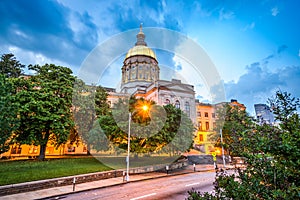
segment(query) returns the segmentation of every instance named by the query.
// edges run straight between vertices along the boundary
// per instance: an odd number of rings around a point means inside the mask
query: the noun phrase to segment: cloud
[[[51,59],[63,60],[73,65],[79,65],[84,57],[97,43],[97,36],[96,25],[92,23],[92,19],[86,12],[82,15],[74,12],[56,1],[47,1],[43,2],[39,1],[28,1],[24,0],[14,1],[5,0],[1,1],[0,12],[2,15],[2,19],[0,22],[0,26],[3,27],[0,32],[0,41],[1,45],[14,46],[23,50],[24,51],[33,52],[37,54],[40,54]]]
[[[195,1],[193,4],[195,14],[196,12],[198,16],[199,15],[202,17],[210,17],[212,14],[212,12],[205,9],[203,7],[198,1]]]
[[[267,103],[268,98],[270,98],[275,95],[275,91],[279,90],[290,92],[294,96],[300,96],[299,80],[300,74],[300,66],[293,66],[281,68],[274,71],[270,71],[266,68],[262,67],[259,62],[256,62],[246,67],[247,72],[241,76],[237,82],[231,82],[225,83],[225,87],[227,99],[233,99],[237,98],[239,102],[246,104],[248,111],[253,112],[253,105],[257,103]]]
[[[250,23],[252,24],[248,24],[241,30],[245,31],[253,29],[255,26],[255,22]]]
[[[221,8],[219,12],[219,19],[222,20],[226,20],[234,18],[235,14],[234,16],[234,12],[230,11],[224,11],[224,8]]]
[[[139,24],[143,23],[145,27],[153,27],[158,26],[174,30],[180,30],[181,26],[179,20],[173,15],[172,11],[168,9],[168,3],[164,1],[119,1],[117,2],[112,2],[108,9],[110,17],[114,22],[113,26],[117,27],[120,31],[124,31],[130,29],[138,28]]]
[[[272,17],[273,16],[277,16],[279,13],[279,9],[277,7],[273,7],[271,10]]]

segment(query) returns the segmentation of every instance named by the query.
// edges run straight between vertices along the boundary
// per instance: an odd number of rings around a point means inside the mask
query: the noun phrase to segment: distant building
[[[199,151],[203,154],[209,154],[214,151],[215,151],[214,147],[214,143],[211,141],[209,137],[214,131],[216,121],[215,106],[211,104],[207,103],[196,102],[196,111],[197,115],[196,119],[197,127],[197,134],[194,140],[194,148]]]
[[[265,104],[255,104],[254,107],[255,107],[256,117],[259,124],[266,124],[273,125],[274,123],[274,118],[273,114],[270,109],[270,107]]]
[[[197,132],[196,136],[194,140],[194,148],[200,152],[200,154],[211,154],[212,152],[216,152],[217,154],[221,154],[221,149],[217,147],[215,147],[215,142],[211,137],[210,139],[210,135],[214,134],[220,130],[216,130],[216,121],[218,116],[217,115],[218,109],[222,108],[223,106],[227,104],[233,107],[238,107],[239,110],[246,110],[246,106],[245,105],[240,103],[235,99],[231,99],[231,101],[229,102],[223,102],[215,104],[210,104],[206,103],[196,102],[196,111],[197,115],[196,119],[197,127]]]

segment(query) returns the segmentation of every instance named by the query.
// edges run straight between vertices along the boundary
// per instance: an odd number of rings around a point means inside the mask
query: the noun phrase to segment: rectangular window
[[[206,122],[206,130],[209,130],[209,122]]]
[[[204,141],[203,138],[203,134],[199,134],[199,142],[203,142]]]
[[[205,112],[205,117],[208,117],[208,112]]]
[[[212,118],[215,118],[215,113],[212,113]]]
[[[202,130],[202,124],[199,120],[198,125],[199,130]]]
[[[28,153],[31,154],[36,154],[38,150],[38,147],[37,146],[33,146],[32,148],[31,146]]]
[[[67,151],[70,152],[75,152],[75,147],[71,146],[69,146]]]
[[[13,147],[11,150],[11,154],[21,154],[22,148],[20,147]]]
[[[200,117],[201,117],[201,112],[197,112],[197,116]]]

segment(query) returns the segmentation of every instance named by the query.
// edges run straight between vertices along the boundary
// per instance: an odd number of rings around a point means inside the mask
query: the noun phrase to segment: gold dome
[[[142,30],[142,23],[140,26],[140,30],[136,37],[137,37],[137,43],[136,41],[135,46],[128,51],[125,58],[126,59],[133,56],[139,55],[151,57],[157,60],[156,56],[152,49],[151,50],[148,46],[147,48],[147,43],[143,40],[145,39],[145,35]]]
[[[154,58],[156,61],[157,59],[155,53],[154,54],[153,50],[146,46],[140,45],[136,45],[138,46],[135,46],[128,51],[125,58],[126,59],[133,56],[138,55],[146,56]]]

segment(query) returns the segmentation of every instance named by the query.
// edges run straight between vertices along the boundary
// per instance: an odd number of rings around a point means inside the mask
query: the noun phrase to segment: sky
[[[143,27],[165,28],[182,34],[196,42],[206,53],[214,64],[224,85],[226,100],[236,99],[246,105],[248,112],[253,115],[254,109],[253,105],[259,103],[267,103],[268,98],[272,98],[277,90],[286,91],[296,97],[300,97],[300,27],[300,2],[296,0],[259,0],[255,1],[237,0],[233,1],[217,0],[195,1],[157,0],[153,1],[133,0],[116,1],[90,0],[42,0],[0,0],[0,7],[0,54],[13,53],[20,62],[26,65],[52,63],[71,68],[76,76],[82,64],[93,49],[118,34],[134,29],[138,32],[139,25],[143,22]],[[156,51],[159,65],[172,67],[180,70],[184,68],[186,63],[179,60],[176,54]],[[113,87],[119,83],[123,56],[115,60],[113,64],[114,68],[111,72],[114,78],[108,78],[102,85],[108,87]],[[199,85],[195,95],[200,101],[209,102],[210,98],[206,91],[201,89],[202,81],[185,77],[187,83]]]

